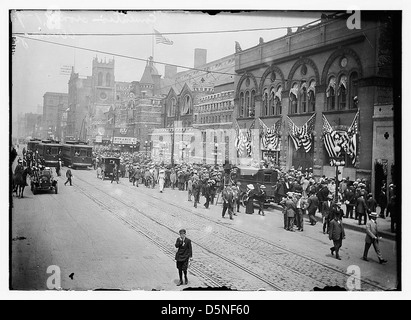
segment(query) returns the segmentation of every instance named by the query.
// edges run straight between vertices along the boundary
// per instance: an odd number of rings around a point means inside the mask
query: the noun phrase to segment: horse
[[[13,183],[13,193],[16,193],[16,196],[20,198],[21,198],[25,197],[23,196],[24,190],[27,184],[27,179],[28,169],[26,168],[22,171],[18,172],[14,174]]]

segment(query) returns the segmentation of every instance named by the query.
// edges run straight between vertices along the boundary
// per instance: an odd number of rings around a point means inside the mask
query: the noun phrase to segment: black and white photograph
[[[254,294],[331,291],[358,293],[401,291],[403,267],[401,189],[402,90],[402,39],[408,30],[402,28],[402,10],[281,10],[267,9],[249,10],[94,8],[8,7],[9,26],[8,49],[9,70],[8,111],[9,185],[7,189],[9,245],[8,291],[13,292],[90,292],[103,290],[154,293],[236,292]]]

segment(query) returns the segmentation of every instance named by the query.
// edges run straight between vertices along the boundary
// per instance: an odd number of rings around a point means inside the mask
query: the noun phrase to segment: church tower
[[[115,66],[114,59],[110,59],[108,62],[101,60],[99,61],[97,57],[94,57],[92,64],[92,81],[93,93],[92,100],[95,106],[110,105],[114,104],[115,86],[114,68]]]

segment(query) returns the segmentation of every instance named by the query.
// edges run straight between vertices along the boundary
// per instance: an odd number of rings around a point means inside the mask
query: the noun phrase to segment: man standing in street
[[[224,188],[222,192],[223,204],[222,217],[223,219],[228,208],[228,213],[231,220],[233,220],[233,205],[234,203],[233,198],[233,194],[232,190],[230,186],[228,186]]]
[[[72,176],[73,176],[70,169],[69,168],[66,172],[67,181],[63,184],[66,185],[69,181],[71,187],[72,185]]]
[[[370,219],[366,225],[366,229],[365,246],[363,255],[362,259],[366,261],[368,261],[368,254],[369,248],[373,245],[379,260],[379,263],[382,264],[387,262],[387,260],[383,259],[381,252],[379,248],[379,239],[382,239],[381,238],[378,233],[377,214],[376,212],[371,212],[370,215]]]
[[[179,274],[179,283],[176,285],[179,286],[183,284],[183,280],[182,276],[184,272],[185,280],[185,284],[188,284],[187,271],[189,262],[192,258],[192,249],[191,240],[186,237],[186,230],[182,228],[179,232],[180,236],[176,241],[175,247],[178,249],[175,256],[176,263]]]
[[[367,222],[367,218],[368,208],[366,202],[364,198],[364,192],[361,192],[360,195],[357,200],[356,205],[356,213],[358,216],[358,224],[361,225],[362,217],[364,217],[364,224],[368,223]]]
[[[319,201],[317,196],[316,195],[315,191],[312,191],[307,201],[307,209],[308,215],[310,222],[311,225],[315,225],[317,222],[317,220],[315,218],[315,214],[317,210],[319,205]]]
[[[322,203],[322,212],[321,210],[322,215],[323,227],[323,232],[324,234],[328,233],[329,229],[329,222],[333,219],[332,215],[333,201],[332,203],[333,196],[334,195],[330,194],[327,196],[327,200]]]
[[[340,218],[339,215],[334,215],[334,219],[330,222],[329,231],[329,239],[333,241],[334,245],[334,246],[330,248],[332,256],[333,254],[334,256],[334,251],[336,254],[336,259],[341,260],[340,256],[339,255],[339,251],[342,245],[342,241],[345,237],[344,227]]]

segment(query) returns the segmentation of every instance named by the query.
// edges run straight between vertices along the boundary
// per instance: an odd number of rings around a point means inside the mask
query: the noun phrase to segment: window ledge
[[[287,114],[287,116],[291,118],[291,117],[306,116],[312,116],[312,115],[316,113],[314,112],[307,112],[305,113],[301,113]]]
[[[278,115],[268,115],[260,116],[261,119],[278,118],[281,118],[282,116],[282,114]]]
[[[359,110],[356,108],[352,108],[354,109],[337,110],[325,110],[324,109],[323,114],[332,114],[349,113],[355,113]]]

